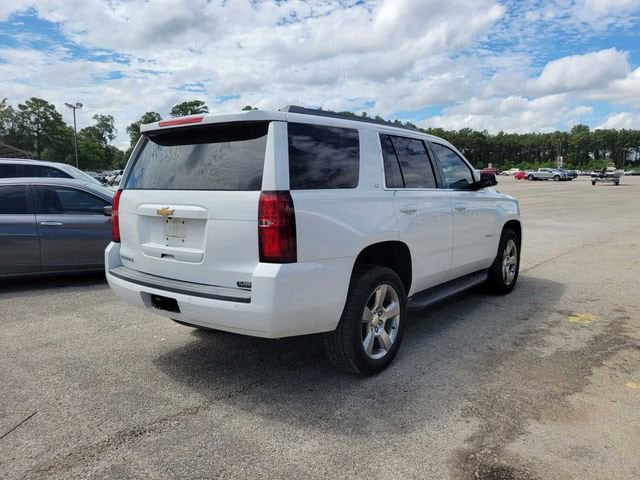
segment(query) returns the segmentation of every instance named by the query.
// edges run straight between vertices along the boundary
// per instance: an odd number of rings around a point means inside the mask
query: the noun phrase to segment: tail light
[[[258,220],[258,229],[260,262],[271,263],[295,263],[297,259],[295,213],[292,199],[289,191],[261,192],[259,201]]]
[[[120,242],[119,217],[119,205],[120,197],[122,193],[122,190],[118,190],[115,194],[113,199],[112,210],[112,218],[111,216],[112,224],[112,240],[115,242]]]

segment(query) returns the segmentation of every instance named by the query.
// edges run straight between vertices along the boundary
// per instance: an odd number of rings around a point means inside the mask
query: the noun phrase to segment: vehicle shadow
[[[90,286],[107,285],[104,272],[98,270],[98,272],[67,274],[61,274],[33,277],[24,277],[9,279],[0,279],[0,295],[5,294],[28,292],[52,289],[72,289]]]
[[[155,366],[177,383],[202,395],[212,408],[221,404],[274,420],[344,435],[362,435],[409,432],[423,422],[439,418],[458,405],[479,381],[476,366],[483,354],[499,351],[505,355],[522,347],[540,326],[530,321],[539,314],[542,307],[553,308],[565,289],[563,284],[523,275],[517,288],[509,296],[493,296],[477,291],[460,295],[427,310],[409,315],[402,347],[393,364],[379,375],[367,378],[342,373],[331,366],[323,353],[319,336],[307,336],[274,341],[217,332],[194,331],[190,343],[158,356],[154,361]]]

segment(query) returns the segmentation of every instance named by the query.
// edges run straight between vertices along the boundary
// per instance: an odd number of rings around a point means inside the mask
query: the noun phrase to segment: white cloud
[[[155,110],[166,116],[174,103],[200,97],[216,112],[236,110],[247,104],[271,110],[293,102],[336,110],[365,108],[369,114],[390,117],[397,113],[444,108],[443,113],[422,123],[453,128],[469,127],[489,130],[524,131],[561,129],[586,119],[601,123],[605,118],[595,119],[589,101],[611,102],[624,111],[640,107],[640,69],[630,63],[629,47],[599,43],[604,29],[628,28],[638,12],[638,0],[550,0],[532,3],[513,0],[372,0],[365,2],[353,0],[226,1],[188,0],[15,0],[0,3],[0,21],[9,19],[13,12],[28,11],[54,24],[69,42],[54,46],[42,31],[16,36],[10,47],[0,45],[0,91],[13,105],[35,95],[54,102],[69,122],[72,118],[63,105],[67,100],[86,104],[79,117],[79,127],[86,126],[94,113],[113,113],[120,131],[116,144],[126,147],[125,127],[146,111]],[[42,50],[34,49],[31,42],[38,35],[43,35]],[[114,55],[128,60],[129,64],[114,60]],[[73,43],[83,51],[78,55]]]
[[[613,80],[625,78],[629,72],[629,68],[626,54],[615,49],[608,49],[582,55],[573,55],[554,60],[546,64],[539,77],[525,81],[523,88],[525,92],[536,94],[548,94],[597,89],[606,86]]]
[[[422,128],[437,127],[449,129],[471,128],[496,133],[500,131],[511,133],[542,132],[554,131],[558,129],[564,129],[575,123],[576,119],[592,113],[592,108],[585,106],[571,107],[570,98],[565,94],[544,96],[530,100],[524,97],[514,96],[484,99],[473,98],[446,110],[444,115],[431,117],[419,123]]]
[[[640,112],[620,112],[608,116],[604,123],[596,128],[603,129],[640,129]]]

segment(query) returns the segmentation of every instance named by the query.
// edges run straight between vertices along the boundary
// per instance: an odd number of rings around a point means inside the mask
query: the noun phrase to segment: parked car
[[[511,176],[515,174],[521,170],[517,168],[512,168],[501,172],[500,175],[507,176]]]
[[[561,170],[552,168],[540,168],[536,170],[532,170],[527,172],[527,180],[546,180],[565,181],[570,179],[565,172]]]
[[[576,178],[577,178],[578,174],[576,170],[567,170],[562,168],[558,168],[557,170],[566,174],[567,180],[572,180]]]
[[[521,170],[520,170],[516,172],[515,171],[514,177],[517,181],[518,180],[526,179],[527,173]]]
[[[0,178],[34,177],[53,178],[71,178],[85,181],[101,187],[101,183],[90,175],[70,165],[62,163],[45,161],[21,159],[12,159],[0,158]]]
[[[129,161],[113,207],[114,238],[106,250],[106,276],[113,291],[124,300],[184,324],[270,338],[322,333],[329,359],[342,369],[367,375],[382,371],[396,355],[405,331],[407,309],[420,309],[474,286],[485,284],[496,293],[509,293],[516,284],[520,260],[521,228],[518,201],[491,188],[497,183],[494,174],[475,175],[472,166],[455,147],[443,139],[411,130],[298,107],[289,107],[282,111],[252,111],[235,114],[194,116],[141,126],[142,136]]]
[[[100,270],[104,268],[104,250],[111,238],[111,218],[112,192],[94,183],[82,180],[51,177],[47,178],[0,178],[0,267],[0,277],[77,271]]]

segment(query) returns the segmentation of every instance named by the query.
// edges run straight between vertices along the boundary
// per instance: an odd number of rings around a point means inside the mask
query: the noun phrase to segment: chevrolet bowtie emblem
[[[166,217],[172,216],[174,213],[174,209],[170,209],[169,207],[165,207],[157,209],[156,213],[161,216]]]

